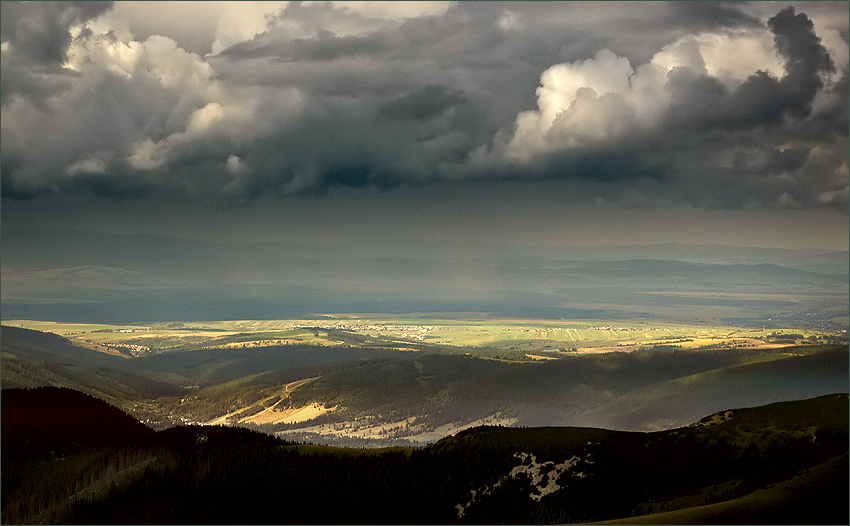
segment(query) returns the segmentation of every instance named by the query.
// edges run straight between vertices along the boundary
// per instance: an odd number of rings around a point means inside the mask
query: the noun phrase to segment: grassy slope
[[[447,356],[428,356],[402,363],[389,362],[362,365],[330,374],[297,390],[293,395],[293,402],[304,404],[315,401],[350,408],[351,414],[337,414],[340,420],[366,414],[377,415],[388,413],[427,414],[441,422],[459,418],[472,419],[500,411],[520,419],[519,425],[572,425],[643,431],[684,425],[703,415],[729,407],[741,407],[847,390],[847,347],[831,347],[806,357],[747,351],[621,353],[572,357],[545,363],[509,364]],[[741,361],[766,359],[754,364]]]
[[[2,388],[24,388],[48,385],[73,388],[107,400],[117,400],[179,394],[182,390],[177,385],[132,369],[132,365],[128,360],[77,346],[59,335],[6,326],[2,326]]]
[[[850,517],[846,509],[836,508],[835,503],[845,500],[850,490],[848,483],[848,454],[844,453],[809,469],[785,481],[772,484],[767,488],[759,489],[748,495],[727,501],[677,510],[593,523],[598,524],[648,525],[681,524],[803,524],[812,523],[811,509],[824,509],[824,522],[828,524],[847,524]]]
[[[577,419],[580,425],[646,431],[685,425],[705,414],[726,408],[761,405],[778,401],[808,398],[828,393],[848,391],[848,357],[847,346],[823,347],[820,352],[798,356],[782,354],[768,360],[719,368],[649,385],[629,392],[611,401],[590,410]]]

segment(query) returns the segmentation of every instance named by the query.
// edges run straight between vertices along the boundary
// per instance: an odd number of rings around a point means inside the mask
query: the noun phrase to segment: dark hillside
[[[36,455],[49,452],[66,453],[94,447],[115,447],[152,435],[152,430],[120,410],[101,400],[72,389],[53,387],[41,387],[33,389],[4,389],[0,395],[2,406],[0,417],[4,463],[11,455]]]
[[[569,356],[556,360],[532,363],[509,363],[458,356],[430,355],[403,362],[392,361],[364,364],[327,374],[295,391],[291,397],[296,405],[317,402],[330,406],[339,405],[346,409],[323,415],[311,423],[322,424],[354,420],[359,417],[378,416],[389,422],[412,416],[431,426],[473,421],[498,413],[517,420],[517,425],[538,427],[548,425],[594,427],[632,431],[651,431],[681,426],[726,407],[742,407],[810,397],[848,390],[848,354],[846,345],[772,350],[720,349],[700,351],[656,351]],[[293,428],[288,424],[267,429],[273,431]]]
[[[622,393],[638,387],[703,371],[735,364],[741,360],[741,353],[720,352],[612,353],[604,355],[583,355],[542,363],[509,363],[458,356],[431,355],[404,362],[387,362],[346,369],[323,377],[299,390],[295,396],[303,401],[316,400],[331,404],[341,402],[348,406],[364,410],[391,401],[397,406],[410,398],[410,403],[421,403],[422,395],[441,394],[434,402],[443,405],[461,405],[482,403],[494,411],[506,407],[550,406],[559,404],[562,399],[576,401],[588,391],[612,390]]]
[[[486,396],[479,396],[481,389],[498,393],[503,386],[479,383],[480,378],[490,372],[521,366],[492,360],[446,355],[413,356],[406,360],[386,360],[363,363],[327,374],[295,391],[290,398],[296,406],[317,402],[329,406],[340,406],[339,410],[316,418],[310,422],[322,424],[337,421],[368,421],[377,417],[378,421],[394,422],[410,417],[416,417],[418,423],[426,425],[428,430],[448,422],[456,421],[469,422],[491,415],[499,408]],[[292,424],[279,424],[265,427],[268,431],[291,429]],[[473,396],[463,396],[464,386],[470,384],[477,386]]]
[[[604,521],[593,524],[651,525],[674,524],[823,524],[848,524],[848,511],[835,504],[845,502],[850,490],[848,464],[848,457],[846,453],[801,472],[790,479],[771,485],[747,495],[726,501],[640,516]]]
[[[417,402],[453,382],[471,378],[486,372],[505,368],[510,366],[496,361],[445,355],[427,355],[411,360],[390,360],[349,368],[326,375],[309,385],[307,389],[297,391],[295,397],[302,402],[316,400],[329,404],[341,403],[358,408],[387,404],[394,405],[403,400],[413,399]]]
[[[725,410],[684,428],[654,433],[619,432],[588,428],[473,428],[425,447],[365,451],[288,443],[247,429],[202,426],[178,427],[151,434],[139,441],[69,454],[65,460],[43,459],[11,472],[4,458],[3,522],[195,524],[447,524],[454,523],[515,524],[591,522],[666,511],[680,513],[681,522],[728,522],[730,517],[756,522],[781,523],[805,517],[808,524],[828,524],[847,517],[848,495],[839,475],[847,472],[848,394],[834,394],[813,399],[779,403],[763,407]],[[783,516],[793,502],[795,513]],[[795,492],[812,498],[795,498]],[[67,421],[81,418],[71,413]]]
[[[40,387],[33,389],[4,389],[0,395],[0,429],[2,433],[2,520],[4,524],[49,523],[58,521],[56,514],[58,502],[69,502],[68,497],[105,487],[132,464],[150,457],[143,440],[154,437],[154,431],[104,401],[71,389],[52,387]]]

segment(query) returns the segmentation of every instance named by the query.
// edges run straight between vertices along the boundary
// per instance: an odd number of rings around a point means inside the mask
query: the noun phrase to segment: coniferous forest
[[[3,391],[3,523],[156,524],[340,524],[348,523],[425,524],[480,523],[493,524],[593,522],[658,513],[709,513],[709,523],[846,523],[848,516],[848,395],[840,394],[718,413],[684,428],[652,433],[621,432],[587,428],[474,428],[427,446],[377,449],[338,448],[288,442],[247,429],[209,426],[176,427],[155,433],[104,402],[71,389],[47,388]],[[21,416],[37,411],[47,419],[64,413],[66,426],[23,426]]]

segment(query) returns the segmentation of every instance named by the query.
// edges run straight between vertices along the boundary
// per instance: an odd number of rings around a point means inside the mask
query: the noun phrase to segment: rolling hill
[[[121,400],[144,398],[168,395],[178,395],[184,391],[180,387],[137,372],[125,358],[104,353],[81,347],[58,335],[3,325],[2,330],[2,388],[24,388],[48,385],[73,388],[113,402]]]
[[[664,351],[583,355],[539,363],[482,363],[478,360],[456,356],[425,356],[401,365],[386,363],[365,364],[335,372],[308,383],[290,395],[293,404],[319,403],[339,409],[299,426],[355,425],[359,422],[387,423],[388,431],[409,419],[410,429],[394,431],[396,437],[413,437],[453,423],[458,426],[497,415],[522,426],[567,425],[638,431],[660,430],[684,425],[702,415],[728,407],[768,403],[848,390],[848,352],[844,346],[826,346],[818,348],[798,348],[773,351]],[[296,425],[260,426],[259,430],[291,432]]]
[[[73,388],[106,400],[159,430],[180,423],[230,423],[296,439],[333,443],[409,444],[433,441],[469,426],[490,422],[526,426],[567,425],[634,431],[662,430],[680,426],[725,407],[741,407],[848,391],[848,347],[830,345],[759,349],[662,350],[573,355],[565,352],[560,359],[522,362],[471,357],[454,348],[408,343],[406,351],[394,350],[391,339],[368,338],[362,341],[339,330],[337,336],[351,342],[333,347],[302,344],[173,351],[129,359],[84,349],[56,335],[2,326],[2,375],[4,388],[50,385]]]
[[[485,426],[466,430],[428,446],[374,450],[347,449],[285,442],[247,429],[203,426],[176,427],[117,445],[77,450],[58,460],[45,449],[42,456],[4,455],[2,523],[110,523],[299,524],[350,523],[513,524],[590,522],[623,519],[623,523],[791,523],[840,524],[848,520],[848,394],[837,393],[816,398],[720,411],[682,428],[649,433],[568,427],[512,428]],[[19,392],[15,403],[27,405],[26,397],[38,396],[38,389]],[[86,397],[77,402],[84,414],[97,401]],[[66,400],[54,398],[54,403],[64,407]],[[4,404],[3,427],[7,427]]]

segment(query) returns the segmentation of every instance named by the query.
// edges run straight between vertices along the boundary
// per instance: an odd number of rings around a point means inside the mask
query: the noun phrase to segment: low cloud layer
[[[848,9],[845,3],[809,4],[762,13],[763,6],[715,3],[488,3],[219,3],[191,31],[155,20],[157,6],[99,3],[2,3],[2,198],[27,201],[41,194],[89,194],[109,199],[163,198],[235,205],[293,194],[322,194],[336,188],[381,189],[463,181],[565,179],[592,190],[587,197],[649,208],[683,203],[706,208],[848,208]],[[204,7],[174,3],[188,17]]]

